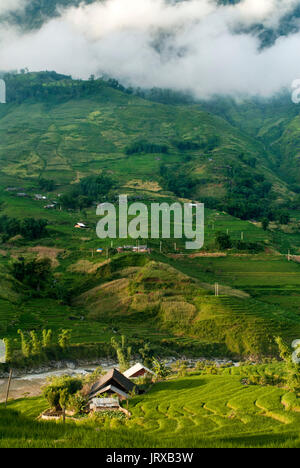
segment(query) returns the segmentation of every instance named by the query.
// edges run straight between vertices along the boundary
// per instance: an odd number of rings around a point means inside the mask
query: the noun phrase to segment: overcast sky
[[[108,74],[128,85],[144,87],[162,87],[193,91],[197,97],[205,97],[217,93],[234,94],[271,95],[285,86],[290,87],[293,80],[300,78],[300,31],[278,39],[271,47],[260,50],[260,41],[253,33],[239,32],[259,23],[268,28],[277,28],[282,18],[300,4],[300,0],[243,0],[235,6],[220,6],[213,0],[187,0],[180,2],[161,0],[108,0],[61,11],[60,16],[45,23],[40,30],[24,34],[8,24],[0,26],[0,69],[10,70],[27,67],[31,70],[54,70],[77,77],[86,78],[91,74]],[[24,6],[27,0],[0,0],[0,14]]]

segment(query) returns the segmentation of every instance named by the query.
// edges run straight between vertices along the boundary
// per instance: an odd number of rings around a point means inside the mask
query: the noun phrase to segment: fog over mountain
[[[0,70],[18,69],[27,67],[31,70],[51,69],[85,79],[90,75],[108,74],[131,86],[172,88],[176,90],[189,90],[201,98],[220,93],[238,96],[246,94],[269,96],[277,92],[283,87],[290,87],[293,80],[300,77],[300,0],[243,0],[239,1],[193,0],[178,1],[166,0],[109,0],[80,3],[71,0],[47,1],[47,9],[52,13],[47,16],[42,0],[1,0],[0,13],[3,19],[0,29]],[[26,21],[35,14],[39,14],[38,26],[30,29],[22,27],[22,18]]]

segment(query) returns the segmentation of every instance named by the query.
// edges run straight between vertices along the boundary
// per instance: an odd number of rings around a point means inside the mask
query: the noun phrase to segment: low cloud
[[[11,12],[14,11],[22,9],[26,6],[27,0],[1,0],[0,7],[0,15],[6,14]]]
[[[207,97],[213,94],[241,95],[245,94],[269,96],[290,84],[296,78],[300,78],[300,32],[280,37],[271,47],[261,50],[258,36],[245,32],[251,26],[259,23],[275,29],[283,17],[291,12],[300,4],[300,0],[244,0],[238,4],[229,6],[220,5],[212,0],[187,0],[180,2],[161,0],[107,0],[60,11],[60,17],[47,22],[40,30],[24,34],[7,25],[0,28],[0,68],[9,70],[27,67],[31,70],[55,70],[61,73],[71,74],[75,77],[87,78],[91,74],[108,74],[131,86],[150,87],[154,86],[192,91],[198,97]]]

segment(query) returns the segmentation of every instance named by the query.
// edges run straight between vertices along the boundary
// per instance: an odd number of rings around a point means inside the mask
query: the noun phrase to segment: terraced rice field
[[[48,406],[43,398],[19,400],[9,404],[7,413],[0,404],[0,447],[90,447],[173,448],[186,447],[190,448],[213,447],[268,447],[272,448],[287,447],[300,447],[300,404],[294,395],[276,387],[268,386],[246,386],[241,383],[241,375],[233,369],[225,371],[225,375],[190,375],[155,384],[149,393],[138,396],[131,400],[129,408],[133,415],[129,420],[109,419],[104,420],[82,419],[77,422],[69,421],[65,428],[60,424],[48,422],[37,422],[35,417]]]
[[[240,376],[212,376],[187,377],[172,381],[160,383],[154,386],[149,394],[136,398],[132,405],[133,418],[127,423],[130,428],[139,427],[151,432],[152,436],[164,441],[167,447],[175,438],[181,445],[186,446],[193,443],[197,446],[214,444],[227,445],[248,445],[248,439],[250,445],[263,444],[268,440],[268,445],[272,444],[272,440],[280,440],[283,445],[288,438],[295,439],[295,445],[300,446],[300,413],[286,410],[282,402],[286,396],[286,390],[273,387],[249,386],[242,385]]]

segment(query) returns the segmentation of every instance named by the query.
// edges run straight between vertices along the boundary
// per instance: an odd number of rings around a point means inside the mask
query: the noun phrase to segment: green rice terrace
[[[100,415],[91,417],[81,417],[76,420],[67,420],[66,424],[35,420],[47,407],[47,402],[42,397],[11,401],[6,409],[0,405],[0,447],[54,447],[58,448],[67,447],[134,447],[205,448],[214,447],[243,448],[247,447],[292,448],[300,448],[300,413],[299,400],[284,388],[263,384],[249,384],[244,375],[273,378],[283,374],[283,366],[277,363],[265,365],[218,370],[217,375],[196,371],[186,373],[180,377],[175,375],[165,381],[154,384],[146,394],[134,397],[128,405],[132,416],[128,419],[115,416]]]

